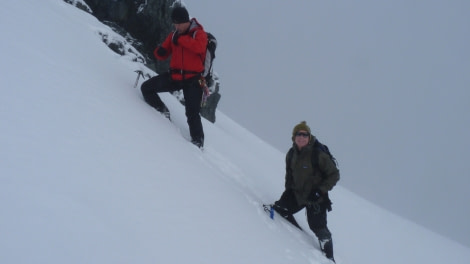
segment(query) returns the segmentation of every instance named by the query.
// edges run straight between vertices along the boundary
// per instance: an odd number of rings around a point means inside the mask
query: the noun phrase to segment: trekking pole
[[[137,77],[136,82],[135,80],[134,88],[136,88],[140,77],[141,75],[143,79],[144,77],[143,72],[140,70],[139,70],[134,71],[138,74]]]

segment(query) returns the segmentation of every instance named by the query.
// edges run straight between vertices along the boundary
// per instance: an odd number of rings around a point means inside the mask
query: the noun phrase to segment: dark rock
[[[173,29],[170,17],[171,11],[171,7],[176,0],[83,0],[88,6],[84,5],[77,0],[64,0],[90,13],[102,22],[110,27],[141,53],[143,57],[135,55],[137,61],[143,60],[146,66],[158,73],[166,72],[169,67],[169,61],[159,61],[154,58],[153,51],[158,44],[162,42]],[[207,100],[206,104],[201,110],[201,115],[208,120],[215,123],[215,110],[220,99],[219,88],[219,84],[218,77],[210,87],[211,95]],[[121,55],[132,53],[132,50],[126,50],[126,43],[114,42],[109,42],[106,35],[100,34],[104,42],[115,52]],[[184,102],[181,97],[175,94],[183,104]]]
[[[170,8],[174,0],[84,0],[93,11],[93,15],[103,22],[108,23],[113,23],[129,33],[134,38],[138,40],[142,43],[139,47],[135,47],[147,58],[146,65],[158,73],[168,70],[169,62],[163,62],[155,60],[153,56],[153,51],[159,42],[160,44],[172,30],[172,26],[170,16]]]

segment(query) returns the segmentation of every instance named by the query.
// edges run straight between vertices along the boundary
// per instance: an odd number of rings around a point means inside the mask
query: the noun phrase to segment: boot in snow
[[[320,247],[323,252],[325,253],[326,257],[334,262],[335,262],[333,255],[333,246],[332,239],[327,239],[325,240],[319,240]]]

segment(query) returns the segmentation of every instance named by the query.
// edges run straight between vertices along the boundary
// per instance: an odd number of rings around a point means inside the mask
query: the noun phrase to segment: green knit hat
[[[298,131],[302,130],[307,131],[310,135],[310,139],[312,138],[311,131],[310,127],[307,125],[306,121],[303,121],[301,122],[295,126],[292,132],[292,139],[293,143],[295,140],[295,136]]]

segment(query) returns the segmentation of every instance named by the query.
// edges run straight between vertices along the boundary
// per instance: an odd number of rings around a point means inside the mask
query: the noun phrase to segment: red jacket
[[[192,18],[190,22],[190,26],[187,33],[181,35],[178,39],[178,45],[174,45],[172,40],[174,32],[170,33],[161,45],[168,53],[164,56],[160,56],[157,54],[158,46],[154,51],[154,56],[160,60],[166,60],[171,54],[170,67],[171,76],[173,80],[185,80],[200,74],[204,71],[204,59],[206,55],[207,35],[201,24],[199,24],[195,18]]]

